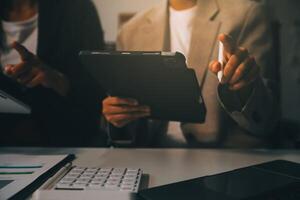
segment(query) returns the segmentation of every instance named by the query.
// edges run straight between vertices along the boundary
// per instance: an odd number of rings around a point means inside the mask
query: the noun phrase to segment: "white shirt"
[[[4,45],[7,47],[4,51],[0,52],[0,59],[2,67],[4,67],[8,64],[16,64],[20,62],[20,57],[18,53],[14,50],[9,47],[9,45],[13,43],[12,42],[16,41],[23,45],[24,46],[30,51],[35,54],[36,54],[37,50],[38,36],[38,14],[27,20],[23,21],[15,22],[2,21],[3,33],[4,33],[5,43]]]
[[[197,8],[196,6],[192,7],[193,8],[182,10],[176,10],[171,7],[169,9],[169,15],[170,35],[170,39],[171,51],[173,52],[177,52],[175,51],[182,53],[187,59],[189,52],[190,44],[191,40],[193,24],[193,20],[195,16]],[[180,122],[176,122],[170,121],[172,122],[169,122],[167,134],[175,140],[179,142],[187,143],[183,135],[182,131],[180,127]]]

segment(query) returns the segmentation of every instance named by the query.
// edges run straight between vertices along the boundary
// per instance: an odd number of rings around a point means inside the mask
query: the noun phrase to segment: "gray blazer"
[[[262,3],[248,0],[198,0],[198,10],[196,18],[195,16],[190,47],[190,53],[187,59],[188,66],[195,69],[199,83],[202,89],[202,93],[207,109],[206,121],[202,124],[182,124],[182,129],[189,145],[192,146],[206,146],[206,144],[229,147],[258,147],[265,146],[266,141],[276,124],[278,117],[278,109],[276,99],[272,89],[275,83],[274,76],[275,69],[272,60],[272,38],[268,21]],[[256,82],[255,87],[250,97],[245,105],[242,105],[236,93],[228,90],[220,85],[215,75],[208,71],[209,62],[217,59],[218,47],[217,35],[221,33],[229,34],[237,41],[239,46],[246,47],[251,54],[255,56],[257,62],[261,67],[261,78]],[[168,51],[170,48],[170,43],[168,15],[168,1],[163,1],[162,3],[138,14],[121,28],[117,40],[117,46],[118,50],[138,51]],[[134,139],[134,145],[139,146],[169,146],[166,139],[167,122],[163,122],[158,120],[140,120],[125,127],[122,131],[128,131]]]

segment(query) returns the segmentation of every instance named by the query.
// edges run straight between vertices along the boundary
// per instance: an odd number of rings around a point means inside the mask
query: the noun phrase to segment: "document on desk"
[[[28,186],[32,184],[43,175],[45,175],[48,171],[52,169],[60,163],[67,159],[70,155],[33,155],[11,154],[0,154],[0,199],[7,199],[12,197],[23,190],[25,190]]]

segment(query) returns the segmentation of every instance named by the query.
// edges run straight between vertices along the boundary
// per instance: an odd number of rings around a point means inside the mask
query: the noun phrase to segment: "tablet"
[[[204,122],[206,111],[196,76],[194,70],[187,68],[185,58],[182,54],[178,53],[164,52],[125,52],[116,51],[112,52],[108,51],[82,51],[79,56],[82,63],[86,69],[101,87],[104,88],[109,95],[127,98],[134,98],[142,105],[148,105],[151,109],[151,114],[150,118],[170,121],[193,122]]]
[[[141,200],[163,200],[167,199],[178,200],[183,200],[187,199],[192,200],[253,200],[273,200],[277,199],[288,200],[293,200],[300,199],[300,164],[288,161],[280,160],[276,160],[270,162],[239,169],[219,174],[202,177],[156,187],[140,191],[139,194]]]

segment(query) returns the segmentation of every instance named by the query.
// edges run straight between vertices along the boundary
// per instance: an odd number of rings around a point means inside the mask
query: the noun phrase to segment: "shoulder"
[[[138,31],[141,26],[149,22],[148,20],[149,20],[157,14],[157,10],[158,12],[161,8],[162,3],[161,5],[161,3],[152,7],[139,12],[127,22],[120,28],[119,35],[122,34],[128,33],[129,34]]]
[[[254,16],[257,15],[263,15],[264,9],[265,9],[264,5],[265,5],[263,0],[217,0],[220,11],[222,18],[228,18],[232,19],[241,20],[245,18],[250,15]]]

